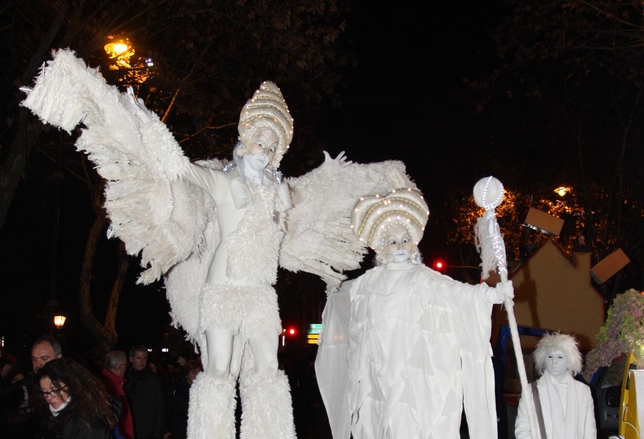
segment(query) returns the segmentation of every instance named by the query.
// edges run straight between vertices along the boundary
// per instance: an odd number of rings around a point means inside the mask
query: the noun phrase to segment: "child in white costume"
[[[497,435],[490,339],[492,303],[502,303],[504,294],[512,295],[511,283],[492,288],[484,284],[474,286],[455,281],[421,264],[417,245],[422,237],[428,214],[427,205],[418,191],[411,189],[398,189],[385,196],[365,197],[356,204],[353,215],[353,231],[375,250],[379,265],[353,281],[350,287],[351,308],[348,349],[348,394],[333,402],[325,397],[325,406],[349,406],[346,416],[350,416],[350,431],[354,439],[409,438],[458,439],[462,407],[464,401],[471,438],[495,439]],[[335,414],[332,421],[342,427],[333,429],[335,439],[349,438],[347,419]],[[322,395],[338,395],[337,390],[321,382]],[[323,361],[316,364],[319,370],[329,365]],[[320,353],[324,352],[325,337],[323,333]],[[341,400],[348,397],[348,404]]]
[[[597,435],[593,400],[589,386],[574,379],[573,376],[579,374],[582,368],[582,358],[575,339],[569,334],[546,334],[539,342],[533,354],[538,372],[543,374],[536,382],[531,384],[528,394],[535,402],[539,428],[536,437],[543,439],[595,439]],[[515,427],[515,435],[517,439],[531,439],[532,435],[525,402],[520,399]],[[538,396],[538,405],[535,397]]]
[[[85,125],[75,147],[87,153],[106,182],[104,207],[111,222],[108,236],[122,238],[130,255],[141,255],[141,265],[146,267],[138,282],[149,283],[164,277],[173,324],[182,326],[200,349],[204,368],[191,387],[188,432],[189,439],[234,438],[235,384],[238,376],[243,407],[241,433],[243,439],[295,437],[288,384],[283,372],[277,370],[277,343],[281,327],[274,288],[278,263],[287,270],[312,272],[336,287],[345,277],[340,271],[356,269],[366,249],[350,231],[350,210],[361,193],[373,193],[412,184],[399,161],[364,165],[347,163],[341,154],[334,161],[327,155],[324,163],[307,174],[283,184],[277,167],[291,140],[293,129],[292,120],[278,87],[266,81],[243,108],[239,125],[240,143],[234,151],[234,162],[227,165],[217,160],[191,164],[165,125],[128,91],[127,95],[108,85],[98,71],[87,66],[69,50],[57,50],[41,70],[34,87],[21,89],[28,95],[23,103],[44,121],[71,132],[81,121]],[[297,202],[285,215],[291,204],[289,186]]]

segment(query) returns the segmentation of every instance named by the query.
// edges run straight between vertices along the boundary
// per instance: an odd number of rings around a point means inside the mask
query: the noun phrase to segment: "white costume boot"
[[[229,376],[223,381],[219,381],[202,371],[196,378],[191,387],[190,391],[187,438],[192,439],[235,439],[236,380]]]
[[[243,374],[240,383],[240,391],[243,407],[241,430],[241,439],[295,439],[295,434],[289,383],[283,371],[279,370],[275,375],[259,375],[251,372]]]

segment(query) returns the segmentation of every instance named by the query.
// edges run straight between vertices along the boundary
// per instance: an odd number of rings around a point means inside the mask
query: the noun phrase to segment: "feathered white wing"
[[[397,161],[390,161],[368,164],[351,164],[338,169],[337,162],[327,161],[319,167],[299,178],[286,179],[294,193],[294,207],[287,212],[287,232],[283,241],[280,256],[280,265],[291,271],[304,271],[320,276],[327,284],[337,287],[347,277],[341,272],[358,268],[367,250],[366,246],[355,236],[351,228],[351,215],[354,205],[362,195],[385,194],[394,189],[405,187],[417,187],[406,174],[404,163]]]
[[[86,126],[76,144],[77,149],[85,152],[95,165],[100,175],[107,181],[105,191],[105,208],[111,223],[108,235],[123,240],[130,255],[141,254],[141,265],[146,268],[137,282],[146,284],[157,280],[182,261],[187,261],[186,265],[176,271],[189,273],[188,277],[196,283],[177,290],[181,292],[181,300],[169,293],[174,318],[193,336],[198,320],[198,297],[205,273],[203,252],[211,251],[217,244],[206,240],[204,233],[208,224],[213,228],[214,207],[209,197],[181,179],[190,163],[170,132],[154,113],[149,111],[130,93],[120,93],[116,87],[109,86],[97,70],[90,68],[70,50],[54,51],[54,59],[43,66],[32,89],[22,88],[28,94],[22,105],[28,108],[44,121],[69,132],[82,122]],[[211,241],[219,238],[215,226],[209,237]],[[176,282],[174,274],[168,283]]]

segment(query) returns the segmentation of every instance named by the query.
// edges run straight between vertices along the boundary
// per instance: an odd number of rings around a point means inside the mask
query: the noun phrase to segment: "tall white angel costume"
[[[357,267],[367,249],[350,231],[350,210],[362,192],[383,191],[411,183],[401,162],[387,162],[363,165],[346,162],[341,155],[333,161],[327,154],[323,165],[301,177],[282,182],[278,166],[293,136],[293,121],[278,86],[266,81],[242,109],[238,128],[240,139],[231,164],[214,160],[194,164],[189,161],[165,125],[134,96],[107,85],[97,70],[89,68],[69,50],[59,50],[43,67],[33,88],[22,88],[28,95],[23,104],[44,120],[69,132],[82,122],[86,126],[75,145],[94,162],[100,175],[106,179],[105,206],[111,223],[108,235],[124,240],[128,254],[141,254],[141,263],[146,269],[138,280],[146,284],[164,277],[173,323],[184,327],[190,339],[199,345],[204,369],[191,387],[188,433],[190,439],[235,438],[235,383],[239,377],[243,411],[240,435],[242,439],[295,437],[287,378],[277,368],[277,342],[281,328],[274,285],[278,264],[292,271],[302,270],[321,276],[328,284],[337,286],[345,277],[341,271]],[[296,204],[291,210],[290,192]]]
[[[464,402],[471,437],[478,439],[495,439],[497,434],[494,386],[490,343],[492,303],[502,303],[504,294],[512,294],[511,284],[493,288],[483,284],[474,286],[456,281],[421,264],[417,245],[422,237],[429,212],[420,192],[408,188],[395,190],[384,196],[363,197],[356,205],[353,214],[353,231],[375,251],[379,265],[353,281],[348,290],[351,302],[347,362],[348,387],[344,393],[330,382],[319,383],[328,411],[343,404],[349,410],[343,415],[337,412],[330,416],[335,439],[349,438],[349,430],[354,439],[391,438],[458,438],[462,410]],[[324,357],[317,365],[319,372],[334,365],[324,358],[327,333],[323,334],[319,353]],[[339,340],[337,325],[332,339]]]
[[[543,375],[530,386],[527,395],[534,400],[537,414],[538,430],[536,437],[542,439],[595,439],[597,435],[593,400],[589,386],[574,379],[573,376],[579,374],[582,368],[582,358],[575,339],[569,334],[546,334],[539,342],[533,355],[537,369]],[[522,397],[519,403],[515,428],[515,438],[520,439],[531,439],[532,435],[525,402]]]

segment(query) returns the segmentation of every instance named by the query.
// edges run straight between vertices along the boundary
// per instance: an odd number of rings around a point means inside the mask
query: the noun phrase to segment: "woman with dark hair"
[[[32,397],[36,408],[40,413],[42,418],[40,437],[46,439],[52,438],[61,439],[112,439],[112,431],[115,421],[110,404],[110,398],[101,382],[73,360],[64,357],[47,363],[40,370],[37,375],[39,386]]]

